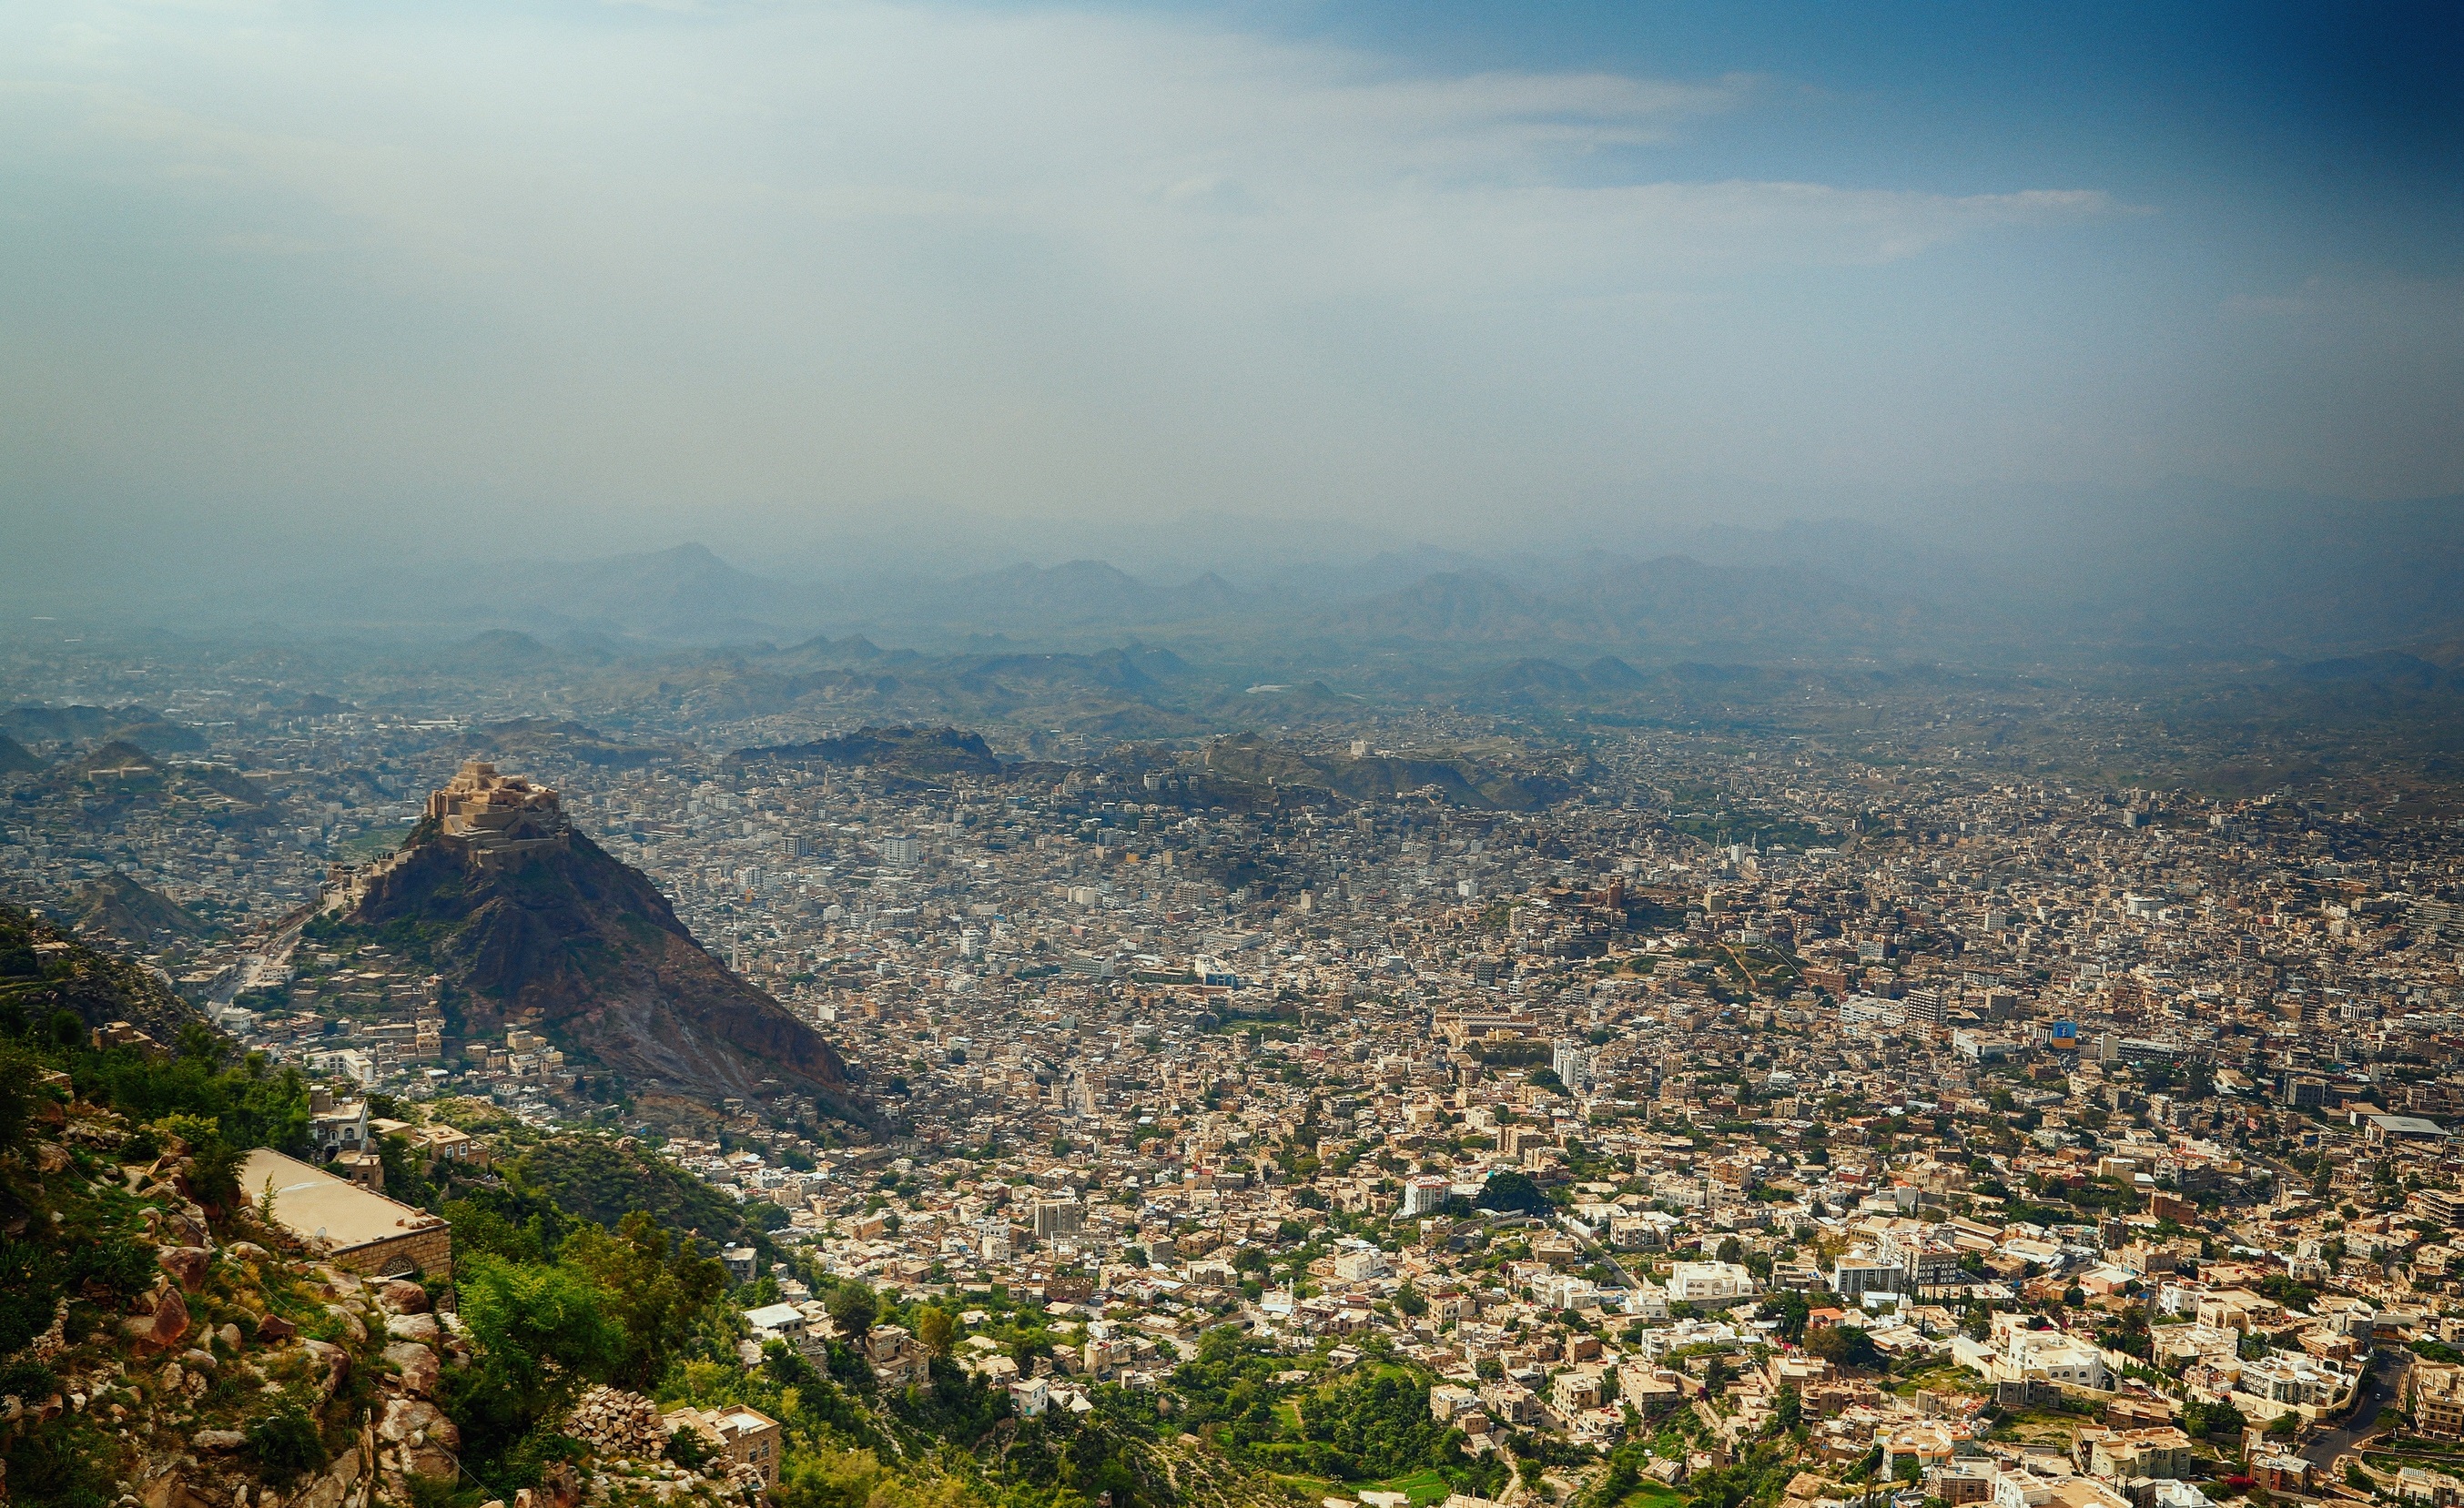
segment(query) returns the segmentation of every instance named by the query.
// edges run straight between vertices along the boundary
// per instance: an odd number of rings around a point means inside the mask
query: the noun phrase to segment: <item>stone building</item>
[[[429,798],[428,816],[438,823],[445,837],[463,841],[483,855],[514,853],[565,843],[569,830],[558,791],[531,784],[525,777],[499,775],[490,763],[474,759],[466,762],[451,780]]]
[[[778,1421],[749,1406],[733,1404],[707,1410],[688,1406],[671,1410],[661,1417],[671,1436],[691,1428],[715,1446],[730,1461],[759,1474],[765,1491],[775,1491],[780,1481],[782,1431]]]
[[[902,1326],[879,1325],[869,1331],[865,1346],[867,1358],[881,1386],[886,1388],[902,1388],[912,1383],[924,1383],[929,1377],[929,1354],[913,1334]]]
[[[244,1195],[254,1204],[271,1194],[274,1220],[337,1267],[367,1276],[450,1275],[451,1268],[451,1225],[441,1217],[385,1197],[345,1177],[263,1147],[251,1152],[240,1172]]]

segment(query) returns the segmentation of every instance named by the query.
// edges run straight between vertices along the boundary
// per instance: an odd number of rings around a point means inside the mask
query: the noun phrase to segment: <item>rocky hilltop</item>
[[[900,726],[884,728],[865,727],[850,734],[836,735],[810,742],[741,749],[730,757],[738,765],[768,762],[817,763],[847,767],[863,765],[903,775],[943,776],[955,773],[988,775],[1000,772],[1001,763],[979,733],[948,727],[927,729]]]
[[[142,885],[117,868],[104,877],[80,886],[73,898],[77,923],[81,929],[142,946],[166,937],[176,940],[192,940],[211,935],[214,926],[165,896]]]
[[[637,1093],[702,1102],[803,1093],[837,1119],[869,1126],[873,1116],[835,1050],[812,1028],[720,964],[691,934],[649,878],[612,857],[566,821],[555,795],[473,761],[429,803],[429,814],[393,856],[355,875],[336,910],[313,925],[317,932],[361,933],[440,973],[459,1001],[465,1037],[481,1037],[516,1023],[542,1033],[578,1064],[620,1076]]]
[[[0,1030],[46,1026],[63,1012],[72,1013],[88,1032],[126,1022],[159,1044],[173,1044],[185,1029],[205,1028],[205,1017],[148,968],[89,949],[71,932],[22,907],[0,903]]]

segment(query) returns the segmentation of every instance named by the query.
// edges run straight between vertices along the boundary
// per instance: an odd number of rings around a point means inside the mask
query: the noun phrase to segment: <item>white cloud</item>
[[[49,421],[105,451],[113,425],[214,427],[211,464],[300,486],[380,471],[408,487],[629,499],[934,496],[1034,509],[1342,496],[1367,507],[1472,506],[1502,489],[1770,455],[1771,413],[1727,427],[1710,394],[1735,391],[1791,354],[1822,301],[1791,279],[1885,267],[1965,243],[2114,216],[2105,193],[2062,186],[1981,194],[1751,180],[1679,181],[1661,145],[1761,101],[1758,78],[1648,79],[1597,72],[1425,75],[1366,54],[1132,14],[855,3],[541,14],[444,6],[424,16],[264,5],[242,13],[94,3],[1,23],[0,171],[71,184],[127,226],[116,253],[134,262],[260,261],[267,282],[210,296],[264,300],[267,347],[231,358],[267,374],[257,402],[187,410],[131,388],[121,408]],[[227,312],[202,304],[154,308],[79,360],[141,362]],[[179,297],[165,279],[130,273],[133,302]],[[291,318],[312,286],[326,325]]]
[[[1275,298],[1279,275],[1311,298],[1333,289],[1549,287],[1560,269],[1645,280],[1673,267],[1891,259],[1996,228],[2108,212],[2103,194],[2062,190],[1962,197],[1793,183],[1654,181],[1646,144],[1751,98],[1754,80],[1661,81],[1593,73],[1397,76],[1377,58],[1152,20],[1062,12],[1005,14],[862,4],[740,11],[626,28],[558,31],[468,17],[410,35],[308,11],[237,30],[207,25],[210,14],[104,10],[60,26],[123,61],[99,77],[62,58],[50,76],[11,79],[11,91],[64,149],[173,176],[230,175],[231,192],[260,192],[268,217],[309,207],[359,224],[373,244],[446,263],[510,254],[561,280],[566,260],[603,262],[609,230],[680,235],[759,260],[780,248],[746,242],[753,229],[909,220],[1039,237],[1100,269],[1220,252],[1256,297]],[[1209,243],[1225,229],[1189,216],[1237,218],[1237,239]]]

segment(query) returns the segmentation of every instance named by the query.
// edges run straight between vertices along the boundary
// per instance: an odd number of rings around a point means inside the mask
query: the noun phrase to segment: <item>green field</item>
[[[1275,1474],[1276,1482],[1313,1498],[1331,1497],[1354,1501],[1361,1491],[1397,1492],[1408,1495],[1412,1508],[1424,1508],[1442,1501],[1453,1491],[1449,1484],[1432,1468],[1382,1481],[1344,1483],[1308,1476]],[[1645,1508],[1662,1508],[1656,1501]]]

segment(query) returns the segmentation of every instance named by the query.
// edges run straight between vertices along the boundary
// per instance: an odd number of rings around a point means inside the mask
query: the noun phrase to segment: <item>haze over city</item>
[[[2464,30],[2453,6],[1135,3],[47,0],[0,14],[0,1482],[19,1508],[2458,1508],[2464,1498]]]
[[[5,26],[2,486],[11,534],[50,569],[143,566],[148,541],[354,561],[455,559],[463,531],[504,531],[487,552],[573,558],[699,540],[737,561],[895,560],[900,542],[976,565],[1091,554],[1120,531],[1306,551],[1626,542],[1708,523],[2001,516],[2050,492],[2161,504],[2200,487],[2388,501],[2461,491],[2454,18],[2438,8],[2069,8],[2064,15],[1782,7],[1729,20],[1710,8],[942,6],[437,6],[390,14],[278,5],[131,6],[13,7]]]

